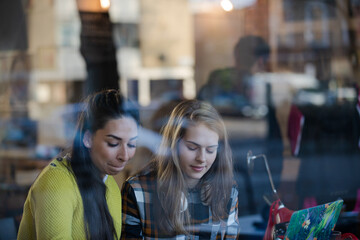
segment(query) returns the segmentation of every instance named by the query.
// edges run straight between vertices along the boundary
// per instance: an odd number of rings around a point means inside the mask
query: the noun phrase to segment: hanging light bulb
[[[232,10],[233,10],[233,5],[231,1],[229,0],[221,0],[221,4],[220,2],[222,8],[226,11],[228,12]]]
[[[104,9],[108,9],[110,6],[110,0],[100,0],[101,8]]]

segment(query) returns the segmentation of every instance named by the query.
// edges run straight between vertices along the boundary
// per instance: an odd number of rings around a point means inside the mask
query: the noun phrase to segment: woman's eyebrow
[[[199,147],[203,147],[201,145],[196,143],[192,141],[185,141],[185,142],[195,145]],[[218,147],[218,144],[214,144],[216,145],[206,146],[207,148]]]
[[[117,140],[121,140],[123,139],[119,137],[112,134],[109,134],[105,136],[113,138]],[[135,136],[131,138],[128,140],[132,141],[137,139],[138,137],[139,136]]]

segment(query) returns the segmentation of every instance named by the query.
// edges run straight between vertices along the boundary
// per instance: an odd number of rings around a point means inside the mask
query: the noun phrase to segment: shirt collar
[[[105,183],[108,177],[108,175],[106,174],[103,179],[104,184]]]

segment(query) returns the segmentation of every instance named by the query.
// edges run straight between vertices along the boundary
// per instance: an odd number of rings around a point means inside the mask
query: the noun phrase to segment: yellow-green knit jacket
[[[24,210],[22,220],[19,228],[18,239],[85,239],[84,222],[84,215],[82,199],[73,174],[66,167],[70,167],[65,158],[60,158],[54,160],[44,169],[31,187],[24,205]],[[107,188],[106,197],[109,210],[114,222],[114,226],[117,232],[117,236],[120,237],[121,231],[121,195],[119,187],[112,176],[108,176],[105,182]]]

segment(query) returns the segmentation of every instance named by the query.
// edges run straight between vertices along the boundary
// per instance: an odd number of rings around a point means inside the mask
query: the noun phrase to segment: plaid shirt
[[[156,221],[159,211],[157,211],[160,205],[156,192],[156,175],[151,172],[146,174],[133,177],[127,180],[124,184],[122,190],[122,213],[123,225],[121,237],[123,239],[212,239],[236,239],[239,229],[238,218],[238,192],[235,185],[231,191],[231,197],[228,206],[228,218],[221,222],[216,223],[212,222],[212,216],[210,208],[202,203],[199,191],[190,191],[187,197],[187,205],[191,217],[190,224],[187,228],[189,235],[184,235],[170,236],[161,232],[159,225]]]

